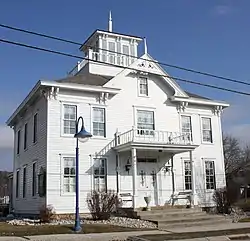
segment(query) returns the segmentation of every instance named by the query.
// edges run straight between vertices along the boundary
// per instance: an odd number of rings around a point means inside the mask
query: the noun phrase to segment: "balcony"
[[[116,135],[115,143],[114,144],[114,148],[118,151],[122,151],[129,150],[133,146],[137,147],[140,149],[155,149],[160,150],[158,149],[170,151],[173,153],[179,153],[185,151],[192,150],[198,146],[193,144],[192,140],[191,133],[172,132],[164,131],[151,130],[141,129],[133,129],[124,133]]]
[[[91,62],[91,60],[93,60],[92,63],[103,64],[99,62],[117,65],[122,67],[126,67],[133,63],[137,58],[137,57],[128,56],[123,54],[109,52],[107,51],[97,52],[93,52],[93,50],[91,49],[89,49],[87,54],[82,61],[78,61],[78,62],[70,72],[69,70],[68,74],[69,76],[73,76],[77,74],[86,64]],[[115,66],[114,66],[114,67],[118,68]]]

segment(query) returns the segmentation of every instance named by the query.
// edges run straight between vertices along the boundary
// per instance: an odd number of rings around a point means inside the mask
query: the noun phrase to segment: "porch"
[[[125,203],[129,203],[131,200],[131,205],[126,207],[132,207],[134,210],[145,205],[144,196],[151,196],[151,205],[156,206],[163,204],[162,193],[165,187],[165,194],[167,191],[172,198],[171,204],[174,204],[174,199],[182,198],[186,199],[190,198],[190,204],[194,206],[195,187],[193,157],[193,151],[197,146],[192,143],[192,139],[190,133],[185,133],[161,131],[136,129],[133,129],[122,134],[116,133],[113,148],[116,152],[117,166],[117,182],[118,190]],[[191,168],[192,188],[186,193],[176,192],[175,188],[174,165],[174,157],[176,154],[188,152]],[[169,172],[167,179],[162,178],[162,172]]]

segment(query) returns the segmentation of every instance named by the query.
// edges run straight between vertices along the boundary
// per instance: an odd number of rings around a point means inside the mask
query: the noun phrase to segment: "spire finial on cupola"
[[[148,52],[147,48],[147,44],[146,37],[144,37],[144,54],[147,54]]]
[[[110,10],[109,15],[109,24],[108,31],[111,32],[112,32],[112,14]]]

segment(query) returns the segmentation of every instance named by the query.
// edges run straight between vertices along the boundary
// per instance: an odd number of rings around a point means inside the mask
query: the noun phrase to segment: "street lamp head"
[[[77,132],[74,136],[74,137],[80,139],[91,138],[92,136],[92,134],[86,131],[86,130],[83,125],[81,129],[78,133]]]

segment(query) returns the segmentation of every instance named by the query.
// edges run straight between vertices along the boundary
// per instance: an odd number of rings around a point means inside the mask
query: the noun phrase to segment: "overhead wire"
[[[4,43],[18,46],[36,50],[64,56],[74,58],[80,59],[97,63],[105,64],[105,65],[117,67],[135,71],[138,71],[138,69],[134,68],[128,66],[124,67],[116,64],[103,62],[104,61],[95,60],[88,58],[62,52],[54,50],[39,47],[22,43],[12,41],[4,39],[0,39],[0,42]],[[250,96],[250,93],[230,89],[222,87],[212,85],[198,82],[191,80],[176,77],[167,75],[157,74],[153,73],[156,75],[161,77],[168,78],[191,84],[193,84],[197,85],[211,88],[225,91],[229,92],[243,95]],[[147,72],[145,73],[149,72],[145,70],[146,71],[140,69],[140,72]]]
[[[166,63],[153,60],[149,60],[144,58],[138,57],[131,55],[127,54],[123,54],[121,55],[125,56],[138,59],[147,60],[145,61],[156,63],[160,65],[177,69],[193,73],[210,77],[227,81],[239,84],[250,86],[250,82],[248,82],[240,80],[217,75],[210,73],[184,67],[176,65]],[[84,44],[74,41],[54,36],[40,33],[38,32],[28,30],[7,25],[3,24],[0,24],[0,27],[10,29],[12,30],[21,32],[38,36],[63,42],[80,46],[91,47],[90,45]],[[103,50],[110,53],[121,54],[120,52],[105,49],[96,47],[98,48],[96,49]]]

